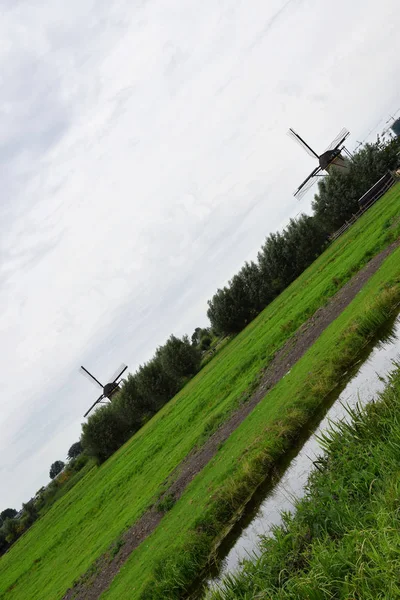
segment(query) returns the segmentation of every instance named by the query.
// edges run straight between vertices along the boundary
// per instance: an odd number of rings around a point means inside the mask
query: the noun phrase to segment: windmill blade
[[[287,133],[289,137],[290,137],[298,143],[311,157],[315,158],[319,158],[317,153],[310,147],[300,135],[291,128],[290,128]]]
[[[122,363],[112,376],[108,379],[108,382],[112,382],[112,383],[116,382],[119,377],[123,374],[128,367],[123,363]]]
[[[309,189],[313,186],[322,170],[320,166],[317,166],[310,174],[300,185],[294,193],[294,195],[297,199],[301,199]]]
[[[84,419],[87,416],[96,405],[97,404],[104,398],[104,394],[102,394],[93,404],[84,415]]]
[[[350,134],[350,132],[345,128],[343,128],[330,144],[326,150],[327,151],[335,149],[342,145],[343,143],[347,138]]]
[[[94,381],[95,382],[102,388],[103,388],[103,385],[88,371],[85,367],[81,366],[80,369],[80,373],[83,375],[92,382]]]

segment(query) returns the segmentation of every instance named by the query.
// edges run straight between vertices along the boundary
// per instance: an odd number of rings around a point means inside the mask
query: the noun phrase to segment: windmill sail
[[[97,404],[101,402],[101,401],[104,397],[103,393],[93,404],[84,415],[84,419],[86,417]]]
[[[301,146],[310,156],[314,158],[318,158],[318,154],[310,147],[300,135],[291,128],[290,128],[287,134]]]
[[[300,185],[294,193],[294,195],[298,200],[308,191],[317,180],[317,176],[322,176],[324,171],[329,174],[335,170],[340,170],[345,173],[349,170],[349,160],[340,152],[344,149],[347,155],[349,155],[343,145],[350,133],[346,128],[343,128],[323,153],[319,155],[306,143],[304,139],[291,128],[288,130],[288,135],[303,147],[309,155],[318,160],[319,166],[314,169],[310,174]]]
[[[317,181],[320,175],[322,170],[320,166],[317,166],[310,174],[300,185],[294,193],[294,195],[297,199],[301,199]]]
[[[344,142],[350,134],[350,132],[345,128],[343,128],[330,144],[326,150],[327,151],[333,150],[339,148]]]
[[[103,384],[98,381],[85,367],[81,366],[80,369],[80,373],[93,383],[94,382],[98,384],[101,388],[103,388]]]
[[[125,371],[128,368],[127,365],[126,365],[122,363],[116,371],[109,377],[107,381],[110,382],[116,382],[119,378]]]

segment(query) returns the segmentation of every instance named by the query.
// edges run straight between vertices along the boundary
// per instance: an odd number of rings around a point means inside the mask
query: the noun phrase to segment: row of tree
[[[98,409],[83,426],[81,441],[86,453],[101,463],[111,455],[175,394],[199,369],[202,353],[209,348],[214,334],[224,336],[238,333],[266,306],[306,269],[325,248],[329,235],[344,223],[358,208],[357,200],[389,169],[393,169],[398,165],[399,139],[384,144],[379,138],[376,143],[365,146],[353,157],[347,175],[336,172],[321,181],[312,205],[313,216],[302,215],[296,219],[292,219],[283,231],[270,234],[258,254],[256,262],[247,262],[225,287],[218,290],[209,302],[207,314],[213,328],[195,328],[191,341],[185,336],[181,339],[172,335],[165,344],[157,349],[154,357],[134,374],[129,375],[120,393],[114,397],[112,403]]]
[[[65,463],[61,460],[57,460],[53,462],[50,468],[49,475],[50,479],[54,480],[65,468]],[[71,461],[79,456],[83,453],[83,446],[80,440],[74,443],[70,448],[67,455],[68,460]],[[71,466],[71,463],[68,464]]]
[[[77,472],[87,463],[87,457],[83,455],[83,448],[79,440],[71,446],[68,452],[68,461],[67,465],[61,460],[56,461],[51,465],[49,475],[52,480],[48,486],[42,488],[27,502],[22,504],[22,509],[19,514],[14,508],[6,508],[0,514],[0,556],[32,525],[43,511],[43,509],[48,509],[55,499],[57,492],[73,473]],[[64,471],[64,476],[63,481],[57,477]]]
[[[189,338],[185,336],[181,339],[172,334],[165,344],[158,348],[153,358],[141,367],[133,374],[129,374],[120,392],[114,397],[112,402],[96,410],[82,426],[82,444],[86,454],[95,458],[98,463],[103,462],[124,443],[153,415],[182,388],[185,383],[199,370],[202,353],[198,345],[190,342]]]
[[[292,282],[315,259],[325,246],[327,238],[326,233],[319,225],[318,221],[313,217],[302,215],[297,219],[292,219],[283,231],[270,234],[258,254],[257,262],[246,262],[240,271],[229,282],[224,288],[218,290],[209,303],[207,314],[213,328],[219,335],[228,335],[238,333],[264,308]]]
[[[387,144],[378,139],[376,143],[367,145],[355,154],[349,165],[348,173],[335,172],[328,177],[322,179],[312,204],[313,216],[302,215],[296,219],[292,219],[283,231],[270,234],[258,254],[256,262],[246,263],[224,288],[219,289],[209,302],[207,314],[213,328],[220,335],[234,334],[240,331],[264,308],[307,268],[324,249],[328,241],[329,235],[335,231],[358,210],[358,199],[381,177],[389,170],[395,169],[399,162],[400,141],[396,138]]]
[[[34,500],[32,499],[22,505],[21,515],[17,519],[18,513],[13,509],[6,509],[1,513],[0,542],[0,555],[2,555],[15,540],[25,531],[29,528],[38,517],[38,512]]]

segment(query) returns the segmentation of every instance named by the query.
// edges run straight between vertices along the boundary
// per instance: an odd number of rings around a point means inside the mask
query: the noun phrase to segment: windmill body
[[[104,385],[84,367],[82,365],[80,372],[87,377],[90,381],[94,383],[102,389],[102,393],[83,416],[86,417],[96,405],[102,403],[106,400],[112,401],[113,396],[120,390],[121,377],[128,367],[125,365],[121,365],[117,370],[108,380],[109,382]]]
[[[117,393],[120,388],[118,383],[108,383],[104,385],[103,391],[104,397],[109,399],[110,401],[116,392]]]
[[[327,172],[328,174],[335,170],[348,170],[349,164],[349,160],[339,152],[331,151],[327,151],[319,157],[319,162],[321,169]]]
[[[294,193],[294,196],[300,199],[312,186],[318,179],[318,177],[323,176],[325,173],[330,174],[334,171],[340,171],[347,174],[349,167],[349,160],[350,154],[344,146],[344,142],[351,133],[346,129],[342,129],[324,152],[320,156],[315,152],[299,134],[292,129],[289,129],[288,135],[303,147],[303,148],[310,156],[318,161],[318,165],[300,185]]]

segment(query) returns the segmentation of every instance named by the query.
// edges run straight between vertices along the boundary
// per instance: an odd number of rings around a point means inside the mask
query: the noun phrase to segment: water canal
[[[397,317],[371,342],[358,362],[344,377],[340,387],[331,396],[298,441],[296,445],[278,467],[278,472],[273,482],[267,482],[259,488],[240,519],[233,527],[218,549],[217,557],[193,598],[207,597],[208,591],[220,585],[224,575],[234,573],[239,567],[242,560],[255,557],[258,551],[259,537],[271,535],[273,528],[281,523],[281,511],[294,512],[296,501],[304,495],[306,484],[315,460],[322,452],[317,438],[336,422],[348,418],[346,407],[354,407],[358,404],[364,405],[372,400],[385,386],[385,379],[393,368],[393,363],[400,360],[400,317]]]

